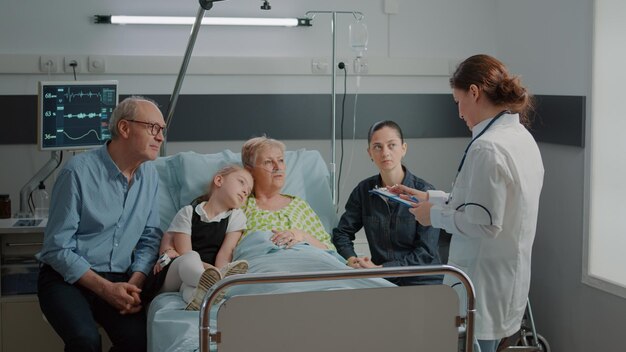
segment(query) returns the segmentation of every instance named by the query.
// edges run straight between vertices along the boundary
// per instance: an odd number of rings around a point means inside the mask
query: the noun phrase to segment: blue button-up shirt
[[[64,277],[65,281],[73,283],[79,279],[90,269],[99,272],[138,272],[149,273],[156,259],[162,233],[159,227],[158,175],[151,162],[145,162],[140,165],[129,182],[110,157],[105,143],[103,147],[83,153],[70,160],[60,172],[53,188],[48,223],[45,231],[43,247],[37,257],[40,261],[49,265]]]
[[[355,233],[364,228],[371,254],[371,258],[374,263],[386,267],[422,265],[436,265],[441,264],[438,248],[439,229],[417,223],[414,216],[408,211],[408,207],[396,202],[387,202],[381,196],[368,192],[376,187],[382,187],[382,181],[380,175],[375,175],[360,182],[358,186],[353,190],[345,206],[345,212],[342,216],[338,225],[333,231],[332,238],[338,252],[346,259],[357,256],[354,247]],[[418,277],[394,278],[389,280],[399,285],[428,284],[441,283],[441,276],[422,276]],[[432,185],[413,175],[408,169],[404,168],[405,176],[402,184],[412,188],[424,191],[433,189]]]

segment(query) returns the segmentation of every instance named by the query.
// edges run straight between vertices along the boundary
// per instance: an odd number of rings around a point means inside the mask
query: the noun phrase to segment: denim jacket
[[[337,227],[332,232],[333,242],[339,253],[346,259],[357,255],[354,248],[355,233],[364,228],[370,249],[372,262],[385,267],[441,264],[438,247],[439,235],[439,229],[420,225],[415,219],[406,206],[396,202],[387,201],[380,196],[369,192],[377,186],[382,187],[382,181],[380,175],[375,175],[364,180],[353,190],[345,206],[345,212],[342,216]],[[426,284],[435,284],[441,282],[441,276],[415,277],[394,278],[389,280],[399,285]],[[412,188],[424,191],[434,189],[432,185],[413,175],[403,166],[405,174],[402,184]]]

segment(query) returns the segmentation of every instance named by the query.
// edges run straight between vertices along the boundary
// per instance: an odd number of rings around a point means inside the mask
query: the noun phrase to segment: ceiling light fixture
[[[267,26],[288,27],[311,26],[311,19],[307,18],[255,18],[233,17],[203,17],[201,24],[206,25],[239,26]],[[118,24],[122,25],[129,24],[176,25],[194,25],[195,17],[159,16],[128,16],[106,15],[94,15],[94,22],[100,24]]]

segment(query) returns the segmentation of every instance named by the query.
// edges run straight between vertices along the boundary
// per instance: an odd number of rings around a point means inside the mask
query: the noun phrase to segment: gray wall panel
[[[265,95],[181,95],[168,133],[168,141],[243,140],[263,134],[279,139],[294,140],[331,139],[331,100],[329,94],[269,94]],[[403,129],[406,138],[435,138],[466,137],[470,134],[464,122],[459,120],[457,110],[450,94],[360,94],[357,103],[357,139],[364,139],[368,128],[375,120],[390,119],[398,122]],[[532,131],[538,141],[584,147],[585,96],[537,96],[537,119]],[[4,108],[0,118],[5,122],[0,130],[0,144],[36,144],[36,96],[19,95],[15,96],[0,96],[0,103]],[[354,101],[354,95],[347,95],[343,109],[343,95],[337,95],[336,132],[339,138],[341,131],[341,117],[344,112],[344,138],[351,138]],[[169,95],[146,95],[156,100],[165,115],[169,101]],[[127,96],[121,95],[120,100]]]
[[[537,140],[549,143],[585,147],[585,121],[586,101],[585,97],[575,96],[536,96],[536,103],[535,120],[531,131]]]
[[[0,131],[0,144],[33,144],[37,143],[37,125],[36,121],[37,109],[37,96],[18,95],[16,96],[0,96],[0,105],[2,108],[0,115],[1,126]]]

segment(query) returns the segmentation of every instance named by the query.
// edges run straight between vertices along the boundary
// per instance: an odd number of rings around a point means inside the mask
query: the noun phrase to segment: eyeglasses
[[[127,120],[127,121],[136,123],[140,123],[146,125],[148,128],[149,133],[153,136],[157,136],[161,131],[165,137],[166,131],[166,126],[161,126],[155,123],[151,123],[142,121],[134,120]]]

